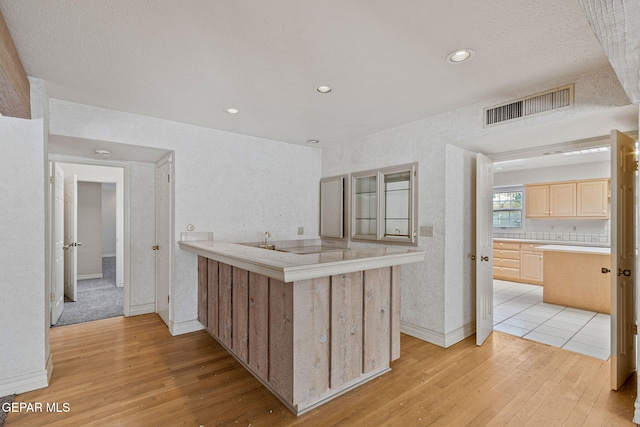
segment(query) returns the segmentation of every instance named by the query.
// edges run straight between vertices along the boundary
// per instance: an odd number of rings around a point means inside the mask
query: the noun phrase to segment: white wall
[[[102,183],[102,257],[116,257],[116,189],[115,184],[107,183]]]
[[[48,386],[49,351],[49,301],[50,285],[47,281],[48,262],[46,256],[48,226],[45,216],[45,205],[48,194],[48,178],[45,174],[47,142],[48,107],[44,81],[30,78],[31,92],[32,120],[26,120],[0,116],[0,193],[4,199],[0,211],[0,257],[2,264],[0,271],[0,347],[0,396],[31,390]]]
[[[57,100],[51,100],[51,134],[161,148],[174,151],[175,225],[175,242],[179,241],[179,233],[186,230],[187,224],[193,224],[196,231],[213,231],[216,239],[227,241],[258,241],[268,229],[274,240],[318,237],[319,211],[319,180],[321,176],[321,151],[317,148],[294,145],[253,137]],[[171,290],[172,325],[185,324],[181,329],[197,326],[197,259],[195,255],[181,250],[175,243],[174,284]],[[298,226],[304,227],[306,235],[297,236]]]
[[[155,164],[135,162],[130,162],[130,266],[129,309],[131,313],[155,312],[155,264],[156,252],[151,249],[156,243],[155,238],[156,234],[155,227],[156,220],[155,211]]]
[[[470,207],[462,204],[465,214],[460,217],[447,218],[457,206],[449,198],[470,198],[473,179],[462,170],[462,164],[471,163],[466,153],[448,149],[446,145],[477,140],[485,141],[488,136],[572,117],[590,116],[595,112],[630,104],[611,69],[607,67],[593,73],[576,75],[574,79],[551,82],[538,87],[528,88],[504,98],[496,98],[367,136],[323,151],[323,176],[331,176],[363,170],[417,161],[419,165],[419,226],[433,226],[433,237],[420,237],[419,246],[427,252],[425,262],[403,267],[402,284],[402,331],[442,346],[447,346],[474,332],[473,313],[474,284],[472,271],[462,274],[451,273],[450,269],[459,268],[468,269],[472,266],[467,249],[468,243],[460,233],[472,233],[471,223]],[[574,108],[489,128],[482,127],[482,107],[498,104],[522,96],[565,84],[570,81],[575,82],[576,103]],[[468,184],[461,187],[460,181]]]
[[[77,204],[77,241],[83,244],[78,248],[77,261],[77,272],[79,280],[90,278],[102,277],[102,187],[101,183],[86,182],[78,182]]]

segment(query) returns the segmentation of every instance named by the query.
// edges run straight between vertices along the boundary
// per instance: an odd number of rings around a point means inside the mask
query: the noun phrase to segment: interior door
[[[156,244],[155,248],[156,252],[156,311],[165,323],[169,326],[170,318],[170,305],[169,301],[170,289],[171,267],[171,166],[171,157],[169,156],[157,163],[156,174]]]
[[[635,370],[635,340],[633,329],[635,324],[634,301],[635,276],[633,267],[636,265],[635,240],[635,173],[637,166],[634,139],[614,129],[611,133],[611,273],[611,353],[610,363],[611,371],[610,377],[612,390],[617,390]]]
[[[73,301],[77,301],[77,252],[79,244],[76,240],[77,236],[77,174],[64,178],[64,245],[68,248],[65,250],[64,281],[64,294]]]
[[[54,262],[52,286],[53,301],[51,307],[51,324],[54,325],[58,320],[64,309],[64,259],[65,261],[64,239],[64,171],[58,164],[53,163],[53,210],[54,254]]]
[[[492,216],[493,210],[492,206],[493,194],[493,162],[482,154],[477,154],[476,167],[476,343],[480,346],[493,331],[493,239]]]

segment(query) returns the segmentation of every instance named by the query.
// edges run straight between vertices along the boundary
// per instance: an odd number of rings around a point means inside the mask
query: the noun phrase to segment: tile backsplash
[[[529,220],[525,220],[524,227],[518,230],[500,229],[494,229],[493,238],[509,238],[527,240],[550,240],[580,242],[588,242],[609,244],[611,235],[610,220],[546,220],[533,219]]]

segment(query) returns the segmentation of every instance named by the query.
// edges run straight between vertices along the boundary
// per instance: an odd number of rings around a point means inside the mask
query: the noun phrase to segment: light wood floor
[[[631,425],[636,385],[635,376],[618,392],[609,391],[609,363],[604,361],[495,332],[482,347],[475,347],[474,336],[445,349],[402,335],[402,357],[392,364],[392,371],[298,418],[289,411],[204,331],[172,337],[163,322],[155,314],[128,318],[116,318],[51,329],[51,340],[54,368],[51,384],[48,388],[19,395],[15,401],[69,404],[68,413],[10,413],[6,425],[17,426],[157,426],[285,426],[289,425],[340,426],[486,425],[535,426],[575,425],[616,426]]]

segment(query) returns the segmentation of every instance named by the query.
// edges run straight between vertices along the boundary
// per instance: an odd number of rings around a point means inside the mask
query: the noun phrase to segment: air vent
[[[565,86],[538,94],[526,97],[521,99],[484,110],[484,126],[487,127],[508,121],[536,115],[573,106],[574,85],[570,84]]]

